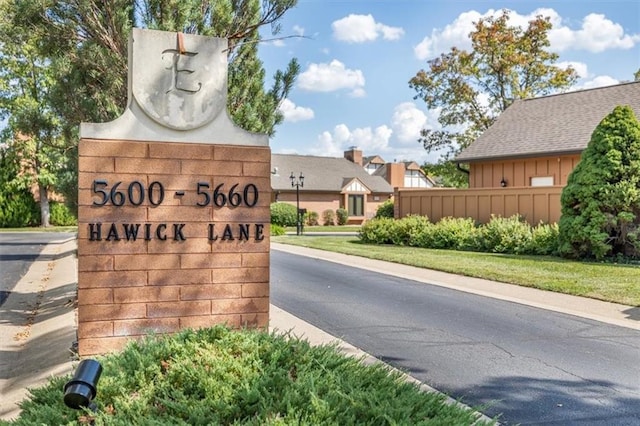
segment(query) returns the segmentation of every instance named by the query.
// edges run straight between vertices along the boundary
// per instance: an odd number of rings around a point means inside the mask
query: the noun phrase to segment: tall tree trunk
[[[48,197],[48,191],[47,187],[43,184],[39,184],[40,207],[41,215],[41,227],[50,227],[50,209]]]

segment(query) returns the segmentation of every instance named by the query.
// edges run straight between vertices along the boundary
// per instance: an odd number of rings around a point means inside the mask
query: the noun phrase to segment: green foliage
[[[70,378],[54,378],[46,386],[32,390],[31,398],[23,402],[21,415],[16,421],[8,423],[18,425],[86,423],[123,425],[128,424],[226,424],[249,425],[282,424],[310,425],[329,424],[418,424],[422,423],[467,425],[476,424],[476,415],[471,411],[446,403],[443,394],[421,392],[417,386],[402,379],[399,373],[390,371],[382,364],[366,366],[358,359],[340,354],[335,346],[314,346],[297,338],[256,331],[235,331],[220,326],[196,331],[186,330],[171,336],[148,338],[141,342],[131,342],[123,352],[102,358],[103,371],[96,401],[98,408],[96,412],[74,411],[65,407],[63,401],[63,383]]]
[[[589,258],[602,259],[608,256],[622,256],[632,259],[640,259],[640,123],[629,106],[618,106],[600,122],[594,131],[588,146],[582,154],[580,161],[569,177],[561,196],[562,214],[559,225],[560,253],[564,256],[574,258]]]
[[[285,235],[286,231],[284,227],[278,225],[272,224],[270,226],[270,235],[273,236],[278,236]]]
[[[50,219],[51,225],[58,226],[77,226],[77,218],[68,207],[64,203],[52,202],[50,204]]]
[[[504,10],[501,15],[481,18],[471,33],[472,49],[468,52],[454,47],[449,51],[434,59],[429,60],[427,70],[421,70],[409,81],[409,86],[416,91],[415,99],[422,99],[429,109],[440,110],[438,121],[445,128],[464,128],[462,132],[439,131],[422,129],[420,141],[429,152],[443,152],[442,160],[450,160],[492,124],[498,115],[508,107],[514,99],[523,99],[552,93],[569,87],[577,80],[577,74],[571,66],[565,69],[555,66],[558,55],[549,51],[548,33],[552,27],[550,18],[540,16],[530,21],[527,28],[509,25],[509,10]]]
[[[337,225],[346,225],[348,221],[349,215],[347,210],[343,208],[340,208],[336,210],[336,215]]]
[[[531,226],[516,215],[508,218],[497,217],[492,215],[490,222],[482,226],[482,249],[485,251],[499,253],[508,253],[523,254],[531,244],[532,235]]]
[[[297,217],[296,206],[287,203],[281,202],[277,202],[270,205],[271,220],[271,224],[278,225],[284,227],[297,225]]]
[[[319,224],[319,215],[317,212],[313,211],[307,211],[305,214],[304,222],[309,226],[318,226]]]
[[[460,218],[444,217],[436,224],[429,227],[425,227],[423,231],[416,239],[416,246],[443,249],[466,250],[475,250],[479,248],[479,244],[480,232],[471,218]]]
[[[527,253],[538,255],[557,255],[559,247],[559,227],[557,223],[549,224],[543,224],[541,223],[532,229],[531,236],[531,241],[530,245],[527,249]]]
[[[381,217],[383,218],[375,218],[367,221],[363,224],[358,232],[358,238],[363,242],[369,244],[393,244],[392,235],[394,231],[396,220],[389,218]]]
[[[469,179],[468,174],[458,169],[453,161],[441,160],[435,164],[425,164],[421,167],[425,174],[432,177],[439,186],[455,188],[468,188]]]
[[[388,199],[379,206],[376,211],[374,218],[393,218],[394,216],[394,203],[392,199]]]
[[[469,251],[481,251],[499,253],[526,254],[557,254],[558,242],[558,226],[554,224],[550,225],[540,224],[533,228],[517,216],[507,218],[493,217],[488,224],[477,226],[471,218],[457,218],[445,217],[433,225],[425,216],[408,216],[401,219],[382,218],[369,220],[361,227],[358,236],[362,242],[370,244],[388,244],[435,249],[445,249]]]
[[[32,194],[24,182],[18,179],[20,162],[13,151],[2,149],[0,152],[0,228],[36,226],[40,221],[40,212]]]
[[[335,225],[335,213],[333,210],[327,209],[322,212],[323,225],[326,226],[330,226]]]

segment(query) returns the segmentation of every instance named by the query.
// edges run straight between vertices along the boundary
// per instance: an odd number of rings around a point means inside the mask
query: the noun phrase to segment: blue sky
[[[281,106],[286,119],[270,142],[272,153],[294,153],[306,155],[339,156],[350,146],[357,146],[367,155],[379,155],[387,161],[415,160],[419,163],[436,162],[438,155],[426,153],[417,139],[421,128],[439,128],[436,111],[428,111],[423,101],[413,99],[415,92],[409,88],[408,81],[433,58],[455,46],[468,49],[470,44],[467,36],[473,23],[483,16],[500,13],[501,8],[511,10],[512,23],[522,25],[539,14],[551,17],[554,27],[550,33],[551,49],[559,54],[558,65],[572,64],[580,76],[576,89],[596,87],[632,80],[634,72],[640,68],[640,2],[636,0],[493,1],[429,0],[299,0],[298,5],[283,17],[281,36],[301,35],[305,38],[289,38],[260,44],[260,56],[270,77],[276,69],[284,69],[291,57],[296,57],[301,65],[301,73],[293,90]]]

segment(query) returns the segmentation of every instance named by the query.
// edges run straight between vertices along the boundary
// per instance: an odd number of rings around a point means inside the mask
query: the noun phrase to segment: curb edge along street
[[[28,388],[44,384],[49,377],[70,374],[75,366],[74,344],[76,340],[76,312],[74,304],[77,288],[77,239],[72,238],[48,244],[3,304],[2,309],[6,314],[0,322],[0,350],[3,354],[0,364],[0,418],[7,420],[17,417],[20,411],[17,404],[27,397]],[[565,313],[634,329],[640,329],[640,322],[632,320],[634,307],[483,280],[336,253],[275,243],[271,243],[271,249],[307,256],[453,289]],[[365,363],[381,362],[370,355],[271,304],[270,309],[270,330],[285,333],[308,340],[312,345],[335,344],[346,355],[362,358]],[[424,391],[433,392],[438,391],[405,374],[407,380],[417,383]],[[452,399],[448,398],[448,403],[459,404]]]

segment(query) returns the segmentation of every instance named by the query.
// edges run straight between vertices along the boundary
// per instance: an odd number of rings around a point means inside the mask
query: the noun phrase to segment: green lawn
[[[372,245],[362,244],[357,238],[350,236],[325,237],[321,236],[280,236],[271,238],[272,242],[296,245],[392,262],[508,283],[635,306],[640,306],[640,265],[622,265],[607,263],[578,262],[550,256],[524,256],[440,250],[384,245]]]

